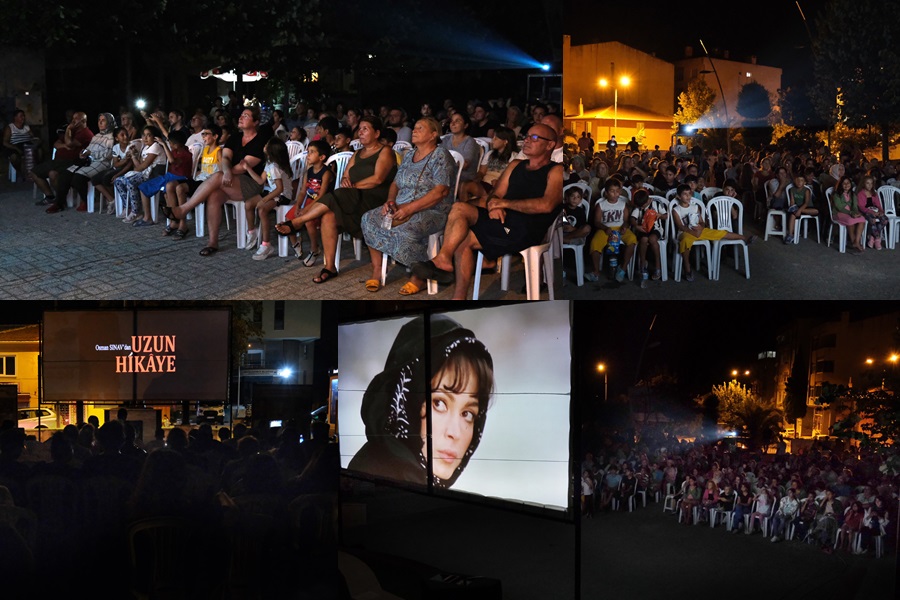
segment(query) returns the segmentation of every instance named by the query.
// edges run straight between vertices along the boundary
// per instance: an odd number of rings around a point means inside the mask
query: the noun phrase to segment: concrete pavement
[[[436,296],[428,296],[424,291],[414,296],[399,296],[398,291],[408,278],[400,265],[389,270],[386,287],[377,293],[366,292],[363,282],[371,276],[370,258],[364,247],[362,261],[355,261],[351,241],[343,242],[340,277],[320,285],[311,282],[322,268],[321,258],[313,268],[303,267],[291,250],[287,258],[272,257],[264,261],[252,261],[252,251],[237,250],[234,229],[226,231],[223,223],[218,254],[202,258],[198,253],[206,244],[194,236],[193,225],[186,239],[179,241],[163,236],[163,224],[136,229],[111,215],[82,213],[69,209],[53,215],[45,214],[45,207],[34,206],[31,183],[11,184],[4,179],[0,184],[0,300],[13,299],[147,299],[270,299],[349,300],[450,299],[453,287],[442,287]],[[484,275],[481,298],[488,300],[523,300],[524,272],[520,261],[514,261],[509,292],[501,292],[499,275]]]
[[[733,250],[726,247],[723,251],[723,261],[719,281],[709,281],[705,267],[695,271],[695,282],[675,282],[670,273],[669,281],[650,281],[647,289],[640,289],[640,279],[620,284],[603,276],[598,283],[587,282],[581,287],[575,286],[574,265],[569,265],[569,281],[561,294],[570,299],[631,300],[773,300],[800,299],[900,299],[900,243],[897,250],[866,250],[862,255],[842,254],[836,248],[837,232],[830,248],[826,243],[828,228],[826,223],[821,232],[821,244],[816,243],[815,231],[810,227],[809,239],[801,239],[798,245],[784,245],[780,237],[771,237],[763,242],[763,224],[745,220],[745,232],[757,234],[759,238],[749,247],[751,279],[744,278],[743,256],[740,252],[741,272],[734,269]],[[571,263],[571,253],[567,252],[566,260]]]

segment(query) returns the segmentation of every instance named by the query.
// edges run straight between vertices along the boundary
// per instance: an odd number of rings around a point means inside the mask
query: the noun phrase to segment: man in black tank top
[[[444,244],[434,260],[413,265],[413,283],[422,288],[426,279],[434,279],[442,284],[456,283],[454,299],[465,299],[474,270],[475,250],[481,250],[487,260],[494,260],[507,254],[513,254],[542,242],[562,207],[563,166],[550,160],[551,154],[557,142],[557,133],[548,125],[536,124],[530,127],[526,136],[523,150],[526,160],[513,160],[499,179],[491,195],[479,204],[459,202],[453,205],[444,232]]]

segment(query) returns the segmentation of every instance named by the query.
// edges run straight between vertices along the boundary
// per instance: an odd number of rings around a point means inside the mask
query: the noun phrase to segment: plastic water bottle
[[[615,230],[609,232],[608,242],[606,249],[606,253],[608,256],[608,265],[613,275],[615,275],[618,265],[618,257],[620,242],[619,231]]]
[[[381,226],[385,230],[389,230],[392,228],[393,212],[389,211],[383,216]]]

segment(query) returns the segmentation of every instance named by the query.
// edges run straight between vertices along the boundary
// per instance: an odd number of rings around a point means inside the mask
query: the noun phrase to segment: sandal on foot
[[[380,280],[376,279],[370,279],[365,281],[365,289],[370,292],[378,292],[381,286],[380,284]]]
[[[282,236],[288,236],[298,232],[298,231],[290,220],[289,221],[285,221],[276,225],[275,228],[278,234]],[[279,228],[286,228],[289,230],[285,232]]]
[[[181,220],[175,216],[172,207],[166,206],[162,206],[161,209],[166,218],[170,220],[176,221]]]
[[[455,280],[455,275],[453,271],[448,271],[438,268],[431,259],[427,261],[415,263],[412,267],[413,274],[424,280],[433,280],[442,285],[447,285],[452,284]]]
[[[173,236],[175,240],[180,240],[184,239],[187,233],[187,231],[179,229],[177,229],[173,232]]]
[[[319,284],[323,283],[338,276],[338,272],[330,271],[327,269],[323,268],[317,277],[313,279],[313,283]]]
[[[422,290],[416,285],[413,282],[409,281],[402,286],[399,291],[399,294],[404,296],[417,294]]]
[[[170,225],[166,225],[166,226],[163,233],[164,236],[170,236],[174,234],[178,230]]]
[[[209,246],[204,248],[198,253],[202,256],[207,257],[212,255],[218,252],[218,248],[214,247],[209,247]]]

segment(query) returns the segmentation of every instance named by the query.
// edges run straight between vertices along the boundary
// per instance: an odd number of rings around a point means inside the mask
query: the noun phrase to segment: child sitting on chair
[[[723,230],[709,229],[703,219],[701,210],[699,205],[692,202],[692,194],[690,186],[686,184],[680,184],[677,189],[677,196],[678,204],[674,207],[673,212],[675,227],[678,233],[679,251],[682,255],[684,272],[686,281],[690,282],[694,281],[694,276],[690,266],[690,249],[695,242],[703,240],[716,241],[727,239],[741,240],[750,245],[756,237],[751,235],[745,236]]]

